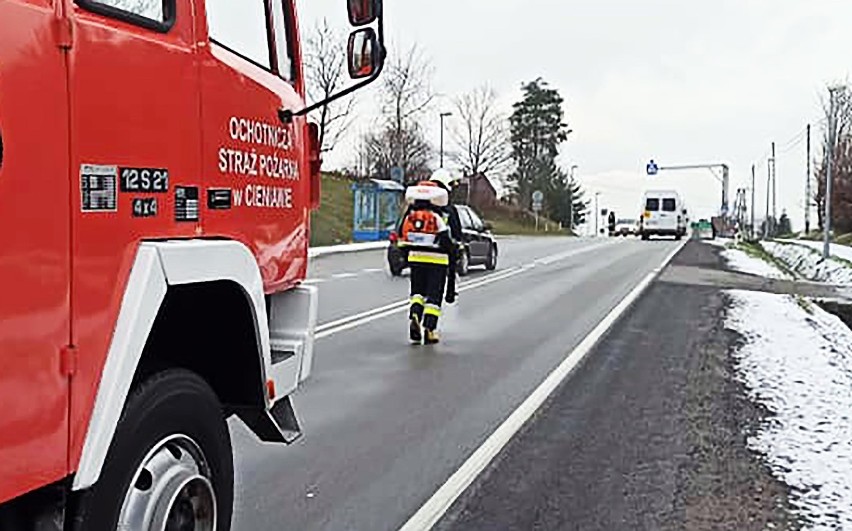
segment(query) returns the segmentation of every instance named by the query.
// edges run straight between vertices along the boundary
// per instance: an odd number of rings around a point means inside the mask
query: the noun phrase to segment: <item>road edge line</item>
[[[600,341],[625,312],[630,308],[684,247],[689,240],[685,240],[666,256],[662,263],[643,278],[595,327],[545,379],[473,453],[423,505],[422,505],[398,531],[429,531],[500,452],[557,388]]]
[[[316,339],[322,339],[337,333],[358,327],[394,314],[408,311],[410,301],[405,300],[356,315],[350,318],[345,318],[325,326],[316,330]],[[516,267],[497,274],[490,274],[479,280],[466,283],[458,288],[459,293],[513,277],[525,271],[522,267]]]

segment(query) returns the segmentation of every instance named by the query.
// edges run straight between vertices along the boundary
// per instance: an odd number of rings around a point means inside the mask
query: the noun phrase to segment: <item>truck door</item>
[[[73,0],[74,27],[70,69],[73,206],[73,332],[78,351],[78,369],[73,381],[71,412],[71,466],[80,455],[101,374],[129,274],[140,241],[146,239],[185,238],[198,236],[200,228],[198,203],[191,200],[201,185],[199,82],[192,1],[188,0]]]
[[[294,284],[305,271],[310,187],[304,139],[304,118],[298,118],[288,125],[279,119],[280,109],[295,109],[302,106],[303,93],[294,7],[291,0],[207,0],[200,31],[209,34],[211,46],[201,52],[202,60],[203,169],[206,187],[204,200],[210,209],[203,223],[206,233],[249,242],[258,259],[266,292],[279,291]]]
[[[0,503],[61,478],[68,474],[68,378],[62,372],[60,351],[69,341],[69,214],[67,81],[65,55],[54,36],[55,6],[52,0],[0,0],[0,189]]]

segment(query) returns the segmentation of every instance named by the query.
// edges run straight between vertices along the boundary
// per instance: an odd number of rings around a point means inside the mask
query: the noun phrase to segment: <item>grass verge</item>
[[[731,244],[731,246],[744,252],[754,258],[760,259],[772,265],[793,278],[797,278],[796,273],[785,263],[770,253],[765,250],[759,242],[747,242],[743,241],[736,244]]]

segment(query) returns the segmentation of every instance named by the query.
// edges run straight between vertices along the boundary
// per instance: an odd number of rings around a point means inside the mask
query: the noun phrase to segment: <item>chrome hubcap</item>
[[[142,461],[126,491],[117,529],[139,531],[216,531],[216,497],[210,478],[210,469],[198,445],[186,435],[173,435],[157,443]]]

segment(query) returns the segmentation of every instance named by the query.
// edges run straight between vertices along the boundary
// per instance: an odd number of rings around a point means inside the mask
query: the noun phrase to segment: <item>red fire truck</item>
[[[305,84],[294,0],[0,0],[0,529],[127,530],[229,530],[233,496],[233,459],[226,419],[235,414],[263,441],[292,442],[301,432],[288,396],[311,374],[317,291],[301,284],[306,275],[310,211],[319,204],[319,150],[316,126],[307,122],[306,113],[377,79],[384,60],[381,0],[349,0],[349,73],[358,82],[327,100],[305,107]]]

